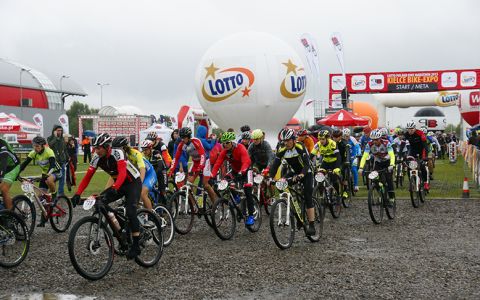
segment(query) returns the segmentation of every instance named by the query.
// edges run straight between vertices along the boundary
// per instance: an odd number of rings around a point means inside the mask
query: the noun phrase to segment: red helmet
[[[370,134],[370,133],[372,130],[370,126],[365,126],[363,130],[366,135]]]
[[[298,129],[297,136],[307,136],[309,134],[308,130],[304,129],[300,129],[299,131]]]

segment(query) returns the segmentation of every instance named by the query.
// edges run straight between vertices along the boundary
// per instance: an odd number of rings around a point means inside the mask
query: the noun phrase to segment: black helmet
[[[280,139],[281,141],[285,141],[291,139],[296,139],[295,132],[293,129],[285,128],[280,133]]]
[[[318,138],[329,138],[330,136],[330,132],[328,130],[324,129],[325,130],[320,130],[318,134]]]
[[[32,143],[32,144],[37,145],[46,145],[47,143],[45,139],[46,138],[44,138],[40,136],[37,136],[33,138]]]
[[[191,138],[192,134],[192,130],[188,127],[183,127],[179,130],[179,134],[180,138]]]
[[[97,147],[102,146],[105,148],[110,146],[112,141],[112,139],[108,133],[102,133],[93,139],[92,144],[93,147]]]
[[[112,147],[117,148],[119,148],[124,147],[129,145],[129,143],[128,139],[124,136],[118,136],[114,138],[112,142]]]
[[[249,125],[243,125],[240,129],[240,130],[242,133],[248,131],[252,130],[251,129]]]
[[[150,132],[149,132],[146,138],[147,139],[154,141],[158,138],[158,136],[156,132],[154,131]]]
[[[341,137],[343,133],[342,132],[341,130],[336,128],[336,129],[333,130],[332,136],[336,138]]]
[[[251,131],[246,131],[241,134],[241,139],[251,140],[252,136],[250,132]]]

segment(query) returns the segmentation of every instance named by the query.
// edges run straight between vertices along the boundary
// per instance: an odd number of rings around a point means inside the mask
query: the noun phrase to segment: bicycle
[[[89,280],[98,280],[107,275],[113,264],[115,254],[125,257],[132,245],[132,240],[130,227],[125,207],[121,206],[115,209],[111,208],[105,200],[103,195],[92,195],[83,201],[83,210],[88,211],[93,207],[94,211],[93,215],[84,217],[75,223],[70,232],[68,243],[68,251],[71,263],[77,272],[83,277]],[[137,209],[137,217],[140,222],[140,233],[139,244],[142,249],[141,254],[135,258],[135,262],[139,265],[146,268],[155,266],[160,259],[163,253],[163,241],[162,226],[158,218],[155,213],[147,209]]]
[[[273,193],[271,189],[270,182],[262,175],[258,173],[254,172],[254,179],[253,177],[254,185],[254,193],[259,201],[259,205],[263,207],[265,211],[265,212],[268,216],[270,214],[270,210],[273,200]]]
[[[193,227],[195,214],[199,218],[204,217],[206,222],[211,228],[212,222],[210,218],[211,202],[206,199],[208,199],[208,195],[205,189],[188,181],[182,186],[170,197],[169,202],[172,206],[172,211],[174,222],[176,232],[183,235],[189,233]],[[178,184],[184,182],[185,178],[185,173],[178,172],[175,177],[175,182]],[[195,193],[192,192],[192,188],[201,192],[199,196],[195,197]]]
[[[169,246],[172,242],[174,238],[175,234],[175,226],[174,219],[171,212],[171,206],[167,203],[160,203],[160,192],[156,185],[150,193],[149,192],[149,197],[152,202],[154,211],[160,219],[162,226],[162,230],[163,236],[164,246]],[[169,199],[173,193],[167,190],[166,198]]]
[[[246,219],[248,215],[247,202],[243,188],[240,183],[233,180],[230,175],[226,175],[221,181],[217,183],[216,188],[220,197],[215,202],[211,213],[212,223],[215,232],[218,237],[223,240],[228,240],[232,238],[236,231],[236,223]],[[254,210],[253,215],[255,222],[253,226],[245,226],[251,232],[256,232],[260,229],[262,221],[262,216],[258,200],[256,196],[252,194],[254,205]]]
[[[11,211],[4,209],[3,204],[1,204],[0,209],[0,267],[7,268],[12,268],[21,264],[25,259],[29,251],[30,243],[30,237],[28,233],[28,229],[22,217]],[[3,200],[1,196],[0,195],[0,200]]]
[[[342,188],[342,204],[344,208],[348,208],[351,207],[352,198],[355,194],[354,190],[353,179],[352,171],[350,162],[345,162],[343,167],[344,173],[343,171],[344,175],[343,181],[341,186]],[[347,192],[347,197],[343,197],[343,192]]]
[[[35,227],[36,211],[35,203],[36,203],[46,221],[49,221],[52,228],[57,232],[65,232],[70,226],[72,219],[72,204],[69,198],[65,196],[58,196],[52,200],[51,194],[36,186],[32,183],[41,181],[41,177],[20,177],[16,178],[21,182],[21,188],[25,195],[18,195],[13,198],[13,202],[17,204],[19,214],[25,221],[29,230],[29,235],[32,235]]]
[[[395,171],[395,182],[396,188],[403,187],[403,184],[404,178],[406,174],[406,169],[408,168],[404,160],[404,156],[402,155],[397,155],[395,162],[396,162]]]
[[[387,215],[389,219],[394,219],[396,214],[396,201],[390,204],[386,187],[387,186],[386,179],[386,175],[387,169],[379,170],[378,171],[374,170],[370,172],[368,176],[370,180],[370,187],[368,193],[368,206],[369,214],[372,220],[376,224],[380,224],[383,219],[383,211],[385,210]]]
[[[424,163],[424,162],[417,158],[411,156],[407,156],[407,162],[409,173],[409,191],[412,204],[413,208],[418,208],[421,204],[425,202],[426,194],[427,193],[424,188],[424,183],[419,166]],[[429,176],[427,167],[425,167],[427,174],[427,183]]]
[[[330,211],[333,218],[339,218],[342,210],[342,204],[339,200],[338,194],[332,183],[334,179],[333,176],[338,176],[333,173],[332,169],[327,171],[327,170],[320,168],[318,172],[315,175],[315,181],[316,183],[314,188],[313,195],[322,195],[317,197],[321,200],[321,204],[323,208],[322,212],[325,216],[327,206]]]
[[[303,194],[303,187],[301,182],[296,182],[291,178],[283,178],[275,182],[275,185],[280,194],[278,199],[272,205],[269,223],[272,237],[277,247],[283,250],[290,248],[294,240],[296,228],[301,229],[303,226],[306,237],[312,242],[318,242],[323,234],[323,227],[324,215],[322,207],[314,192],[312,199],[315,212],[315,224],[316,234],[313,236],[306,235],[306,231],[308,226],[308,222],[306,214],[306,206]]]

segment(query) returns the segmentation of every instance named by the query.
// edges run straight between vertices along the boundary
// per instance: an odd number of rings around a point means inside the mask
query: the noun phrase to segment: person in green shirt
[[[20,161],[14,152],[10,144],[6,141],[0,138],[0,191],[3,197],[4,203],[5,208],[9,210],[13,209],[12,199],[9,193],[12,184],[16,179],[20,171]]]

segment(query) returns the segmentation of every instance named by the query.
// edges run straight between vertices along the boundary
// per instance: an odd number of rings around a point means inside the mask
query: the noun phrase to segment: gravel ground
[[[196,219],[193,231],[185,236],[177,236],[172,245],[166,249],[158,266],[147,270],[121,257],[117,257],[112,269],[104,279],[96,282],[89,282],[78,275],[71,265],[67,251],[68,233],[57,234],[48,225],[44,228],[37,228],[32,238],[30,254],[22,265],[12,270],[0,270],[0,298],[13,294],[36,293],[57,293],[113,299],[138,298],[142,299],[163,298],[197,299],[201,298],[264,299],[293,298],[417,298],[428,299],[459,298],[480,299],[480,202],[476,200],[430,200],[422,208],[414,209],[408,201],[399,201],[397,219],[375,226],[369,218],[366,201],[357,200],[351,209],[343,210],[341,218],[334,221],[328,213],[325,221],[324,236],[319,243],[312,244],[299,231],[291,249],[282,252],[276,247],[271,237],[266,217],[259,233],[253,234],[245,230],[243,226],[237,227],[237,232],[232,241],[221,241],[202,220]]]

